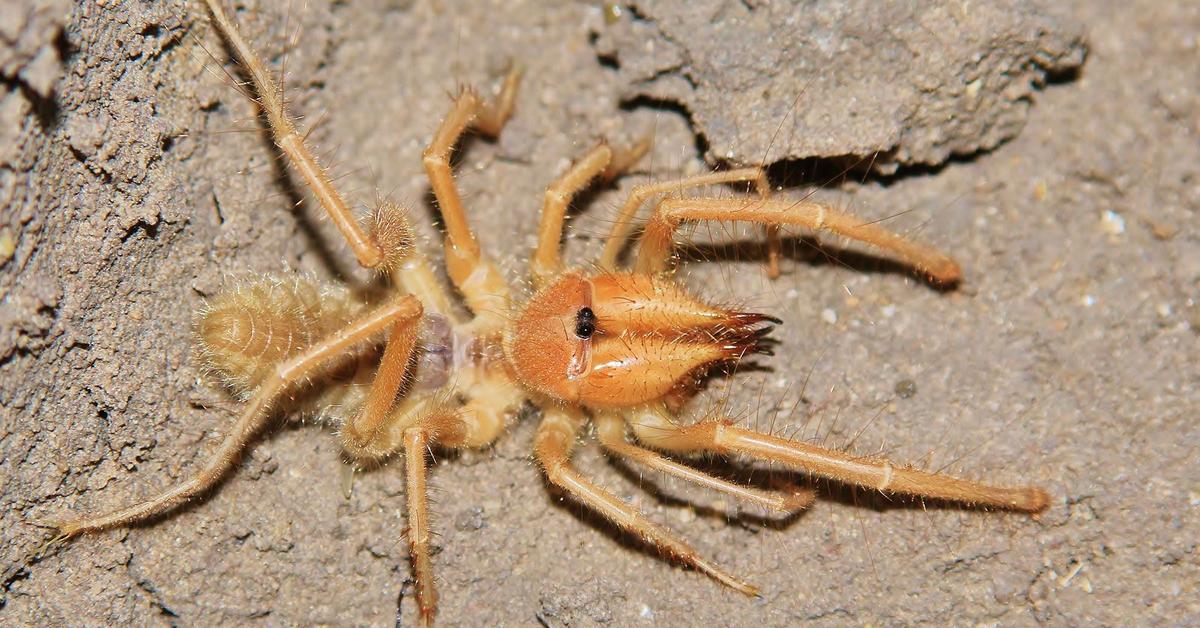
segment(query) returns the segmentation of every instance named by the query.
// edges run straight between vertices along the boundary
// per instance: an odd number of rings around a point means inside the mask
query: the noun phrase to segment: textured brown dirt
[[[623,81],[622,97],[674,101],[684,106],[705,140],[709,160],[751,163],[819,157],[827,159],[868,156],[874,170],[894,172],[898,165],[940,164],[950,157],[991,148],[1017,134],[1024,125],[1034,89],[1049,75],[1064,75],[1078,69],[1086,50],[1082,26],[1070,16],[1047,13],[1048,8],[1027,0],[1010,0],[966,6],[954,2],[884,3],[867,0],[825,0],[753,4],[708,0],[664,0],[638,3],[598,33],[597,48]]]
[[[1200,312],[1200,41],[1200,7],[1149,1],[1066,3],[1056,12],[1083,25],[1089,56],[1079,72],[1031,94],[1024,130],[993,150],[931,168],[829,186],[823,197],[950,251],[963,262],[968,279],[957,292],[938,293],[887,267],[852,255],[832,264],[802,246],[775,283],[744,257],[690,266],[687,281],[709,296],[744,302],[787,318],[773,371],[740,374],[723,397],[758,427],[1006,483],[1036,482],[1054,492],[1053,507],[1040,518],[901,505],[822,487],[823,501],[795,520],[771,524],[704,491],[613,467],[591,446],[582,447],[578,465],[765,591],[752,601],[642,550],[546,489],[528,454],[535,416],[527,415],[491,450],[447,458],[432,470],[443,624],[565,625],[640,624],[1179,623],[1200,622],[1200,482],[1197,478]],[[402,477],[397,464],[359,477],[350,500],[341,495],[337,442],[316,426],[290,424],[267,435],[214,494],[150,526],[82,539],[38,559],[46,533],[29,521],[123,504],[188,475],[229,422],[231,404],[199,375],[188,340],[192,311],[231,275],[296,269],[328,277],[358,274],[336,233],[286,177],[248,102],[220,71],[225,54],[194,3],[167,1],[153,4],[26,2],[0,8],[0,529],[0,624],[391,624],[411,620]],[[274,64],[286,61],[294,109],[319,124],[313,134],[349,190],[366,203],[378,190],[408,204],[433,238],[419,155],[459,82],[490,86],[511,57],[529,67],[515,117],[498,143],[470,142],[458,176],[484,243],[516,281],[523,277],[542,186],[601,135],[619,140],[653,127],[657,143],[641,174],[596,195],[572,224],[571,257],[585,261],[620,195],[647,174],[666,179],[706,168],[688,121],[670,107],[619,109],[630,79],[597,58],[607,24],[600,5],[359,0],[334,4],[239,2],[243,29]],[[829,163],[792,162],[772,171],[787,181],[829,170]],[[768,109],[787,111],[795,92],[773,95]],[[912,396],[897,393],[905,379],[916,385]]]

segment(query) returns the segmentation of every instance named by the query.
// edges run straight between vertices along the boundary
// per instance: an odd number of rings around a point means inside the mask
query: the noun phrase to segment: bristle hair
[[[406,210],[392,201],[381,201],[372,213],[368,226],[370,237],[383,253],[384,261],[380,268],[385,272],[395,271],[401,263],[413,254],[416,240],[415,233],[408,219]]]

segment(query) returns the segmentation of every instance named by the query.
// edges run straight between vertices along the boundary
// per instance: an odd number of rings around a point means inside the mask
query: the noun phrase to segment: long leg
[[[416,582],[418,606],[423,620],[427,625],[436,611],[437,596],[429,549],[430,529],[427,500],[426,471],[426,451],[429,445],[427,432],[422,429],[411,429],[404,432],[403,444],[406,466],[406,496],[408,508],[408,536],[414,576]]]
[[[453,447],[478,447],[491,443],[503,431],[505,415],[522,400],[524,394],[503,375],[480,383],[474,399],[456,411],[437,404],[420,403],[407,408],[393,409],[398,391],[402,388],[416,342],[421,311],[419,307],[412,316],[400,319],[394,323],[378,369],[363,407],[347,424],[340,434],[344,449],[355,458],[380,458],[402,448],[405,456],[410,551],[417,588],[417,598],[423,623],[429,624],[436,611],[437,596],[429,550],[430,530],[427,500],[425,452],[434,442]]]
[[[394,409],[397,394],[402,387],[417,339],[418,323],[421,312],[419,307],[414,315],[395,322],[365,403],[360,411],[348,421],[340,434],[344,449],[355,458],[378,458],[402,449],[405,456],[410,551],[417,588],[417,598],[423,623],[430,624],[437,608],[437,596],[429,550],[430,531],[426,484],[425,451],[435,442],[450,447],[478,447],[491,443],[503,431],[505,415],[522,400],[524,394],[503,375],[480,381],[474,389],[476,397],[460,409],[451,410],[434,402],[425,402]]]
[[[225,12],[219,0],[205,0],[218,30],[226,40],[250,77],[259,96],[258,101],[267,117],[275,142],[287,156],[344,237],[361,265],[370,268],[384,268],[395,274],[400,283],[441,312],[452,312],[447,295],[439,283],[426,280],[432,274],[424,257],[417,250],[412,230],[403,211],[392,203],[383,202],[377,206],[366,233],[358,223],[326,171],[316,160],[305,141],[305,136],[297,131],[284,102],[282,84],[273,80],[262,62]],[[511,94],[499,110],[505,112],[511,109]],[[488,118],[488,125],[497,126],[493,116]]]
[[[492,262],[484,257],[469,224],[461,198],[454,180],[450,161],[453,150],[466,130],[472,126],[484,133],[492,135],[498,134],[511,113],[520,76],[519,69],[510,71],[494,104],[485,104],[473,90],[465,89],[457,96],[450,111],[443,120],[423,155],[423,164],[439,206],[446,230],[445,246],[447,270],[451,279],[462,293],[468,305],[476,315],[493,316],[497,325],[502,325],[507,316],[510,294],[507,282]]]
[[[586,479],[570,466],[570,455],[582,418],[560,408],[549,407],[544,409],[544,417],[535,437],[535,455],[550,481],[590,508],[624,529],[675,558],[709,575],[723,584],[748,595],[757,595],[757,588],[740,580],[701,556],[692,548],[668,530],[647,519],[642,513],[617,498],[609,492]]]
[[[574,196],[607,168],[613,156],[612,148],[603,143],[596,146],[583,157],[573,164],[571,168],[548,186],[545,192],[543,208],[540,220],[537,246],[531,262],[535,287],[541,287],[562,270],[561,253],[561,240],[567,207]]]
[[[384,257],[381,269],[385,271],[396,286],[416,296],[427,308],[457,320],[451,298],[443,283],[434,273],[426,256],[422,254],[416,243],[417,239],[405,210],[396,204],[387,200],[378,202],[368,224],[371,239],[379,245]]]
[[[276,145],[286,154],[344,237],[361,265],[368,268],[376,268],[385,261],[385,255],[379,244],[366,234],[354,217],[346,202],[333,184],[326,170],[319,164],[306,144],[303,135],[298,133],[284,104],[281,85],[273,80],[258,56],[240,33],[234,22],[228,18],[219,0],[205,0],[217,28],[228,43],[251,78],[259,97],[258,101],[268,119]]]
[[[408,408],[407,412],[391,413],[388,427],[398,427],[389,436],[379,435],[404,453],[404,482],[406,486],[408,509],[408,544],[413,563],[413,575],[416,582],[416,602],[420,611],[422,625],[431,624],[438,605],[437,581],[433,577],[433,564],[430,558],[430,541],[432,534],[428,504],[427,472],[425,456],[434,443],[449,447],[464,447],[464,443],[490,441],[491,427],[476,414],[432,402]]]
[[[233,467],[240,455],[272,415],[273,404],[288,389],[309,379],[312,375],[356,346],[374,337],[394,321],[410,319],[420,315],[421,305],[414,297],[399,297],[372,311],[318,343],[306,352],[280,365],[261,385],[247,404],[233,428],[199,471],[189,479],[155,496],[128,507],[100,515],[57,523],[61,537],[68,538],[84,533],[133,524],[165,512],[212,487]]]
[[[649,148],[649,139],[644,139],[627,150],[616,151],[603,143],[592,149],[566,172],[547,187],[540,221],[537,247],[531,262],[535,286],[542,286],[562,270],[561,243],[565,215],[572,199],[593,180],[599,176],[609,181],[637,161]]]
[[[478,397],[460,409],[451,410],[436,403],[421,403],[405,409],[393,409],[397,393],[403,384],[417,338],[419,311],[416,316],[395,321],[379,367],[362,409],[347,424],[341,432],[344,450],[357,458],[378,458],[402,449],[405,456],[410,551],[417,588],[417,598],[423,623],[429,624],[436,611],[437,596],[429,550],[430,530],[427,500],[425,452],[434,443],[455,447],[479,447],[494,441],[504,427],[503,414],[521,400],[521,392],[504,379],[486,383]]]
[[[765,198],[769,192],[769,185],[764,172],[761,168],[753,167],[708,173],[676,180],[653,183],[635,187],[621,207],[605,241],[605,245],[598,264],[601,269],[608,271],[616,270],[619,255],[629,236],[637,211],[652,196],[680,191],[685,189],[739,182],[750,182],[761,199]]]
[[[418,421],[417,425],[405,430],[402,439],[406,465],[406,496],[408,508],[408,536],[414,576],[417,586],[417,600],[423,625],[430,625],[436,610],[438,597],[431,563],[429,543],[432,535],[428,510],[428,494],[426,482],[426,452],[434,442],[460,440],[472,427],[461,414],[444,407],[440,407],[424,414]]]
[[[646,274],[664,271],[673,246],[672,235],[684,220],[737,220],[772,225],[795,225],[819,231],[829,231],[879,248],[894,254],[904,262],[925,273],[940,284],[955,284],[961,277],[961,269],[955,261],[933,248],[917,243],[878,225],[815,202],[778,199],[666,199],[657,206],[641,239],[637,261],[637,270]]]
[[[395,403],[397,393],[403,384],[417,339],[422,311],[419,306],[414,316],[399,319],[393,324],[388,340],[366,400],[362,408],[347,422],[340,434],[344,449],[356,459],[374,459],[393,453],[398,447],[387,438],[387,423],[394,418],[389,412]]]
[[[814,500],[814,494],[810,491],[783,492],[761,490],[726,481],[664,457],[655,452],[630,444],[625,437],[625,420],[617,414],[602,414],[594,417],[599,439],[605,448],[618,455],[637,462],[650,468],[744,500],[778,512],[793,513],[809,506]]]
[[[887,493],[898,493],[1033,513],[1041,511],[1048,505],[1049,497],[1045,491],[1037,487],[999,487],[967,480],[944,474],[921,471],[910,467],[897,466],[885,459],[850,454],[736,427],[722,422],[710,421],[687,426],[676,425],[659,411],[646,411],[631,419],[631,425],[640,440],[653,447],[675,451],[712,451],[745,455],[782,464],[814,475]]]

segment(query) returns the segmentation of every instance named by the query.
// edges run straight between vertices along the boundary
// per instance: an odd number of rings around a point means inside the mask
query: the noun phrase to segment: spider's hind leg
[[[324,167],[319,164],[306,142],[305,136],[298,131],[286,107],[281,84],[273,78],[260,58],[240,32],[236,24],[226,13],[221,0],[205,0],[217,29],[228,43],[253,83],[258,97],[257,101],[267,118],[275,143],[287,156],[346,240],[361,266],[375,269],[386,261],[385,252],[360,225]]]
[[[221,0],[205,0],[214,25],[231,49],[251,81],[275,142],[341,233],[361,266],[385,271],[393,275],[393,280],[439,311],[450,311],[449,297],[437,282],[425,259],[417,249],[415,236],[403,209],[391,202],[379,201],[366,224],[361,224],[326,170],[316,159],[307,143],[306,134],[298,131],[284,100],[282,82],[275,79],[225,10]],[[490,124],[495,125],[506,116],[512,104],[510,97],[501,101],[505,105],[489,116]]]
[[[69,538],[84,533],[131,525],[155,517],[207,491],[220,481],[236,464],[253,439],[275,414],[276,404],[291,390],[309,380],[338,360],[353,352],[355,348],[375,338],[393,322],[419,315],[420,305],[412,296],[396,298],[356,318],[317,342],[313,346],[273,368],[264,378],[246,404],[239,418],[201,468],[189,478],[173,487],[133,505],[97,515],[54,522],[62,537]]]

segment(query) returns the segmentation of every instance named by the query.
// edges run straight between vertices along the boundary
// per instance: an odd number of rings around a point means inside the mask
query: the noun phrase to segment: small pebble
[[[1118,235],[1124,233],[1125,229],[1125,219],[1119,214],[1110,210],[1103,211],[1101,219],[1101,226],[1103,230],[1111,235]]]
[[[906,399],[913,397],[917,391],[917,385],[912,379],[904,379],[897,382],[894,388],[895,393],[900,397]]]
[[[620,21],[623,11],[623,9],[621,5],[615,2],[608,2],[603,5],[605,23],[611,25]]]
[[[1048,192],[1048,188],[1045,182],[1038,182],[1034,188],[1034,197],[1036,201],[1041,201],[1045,200]]]
[[[0,230],[0,264],[3,264],[13,257],[16,247],[16,242],[10,229],[6,227]]]
[[[829,308],[822,309],[821,316],[822,320],[828,324],[834,324],[838,321],[837,313],[833,309]]]
[[[486,522],[483,513],[483,509],[479,507],[475,507],[463,512],[456,516],[454,525],[456,529],[463,532],[480,530],[485,526]]]

